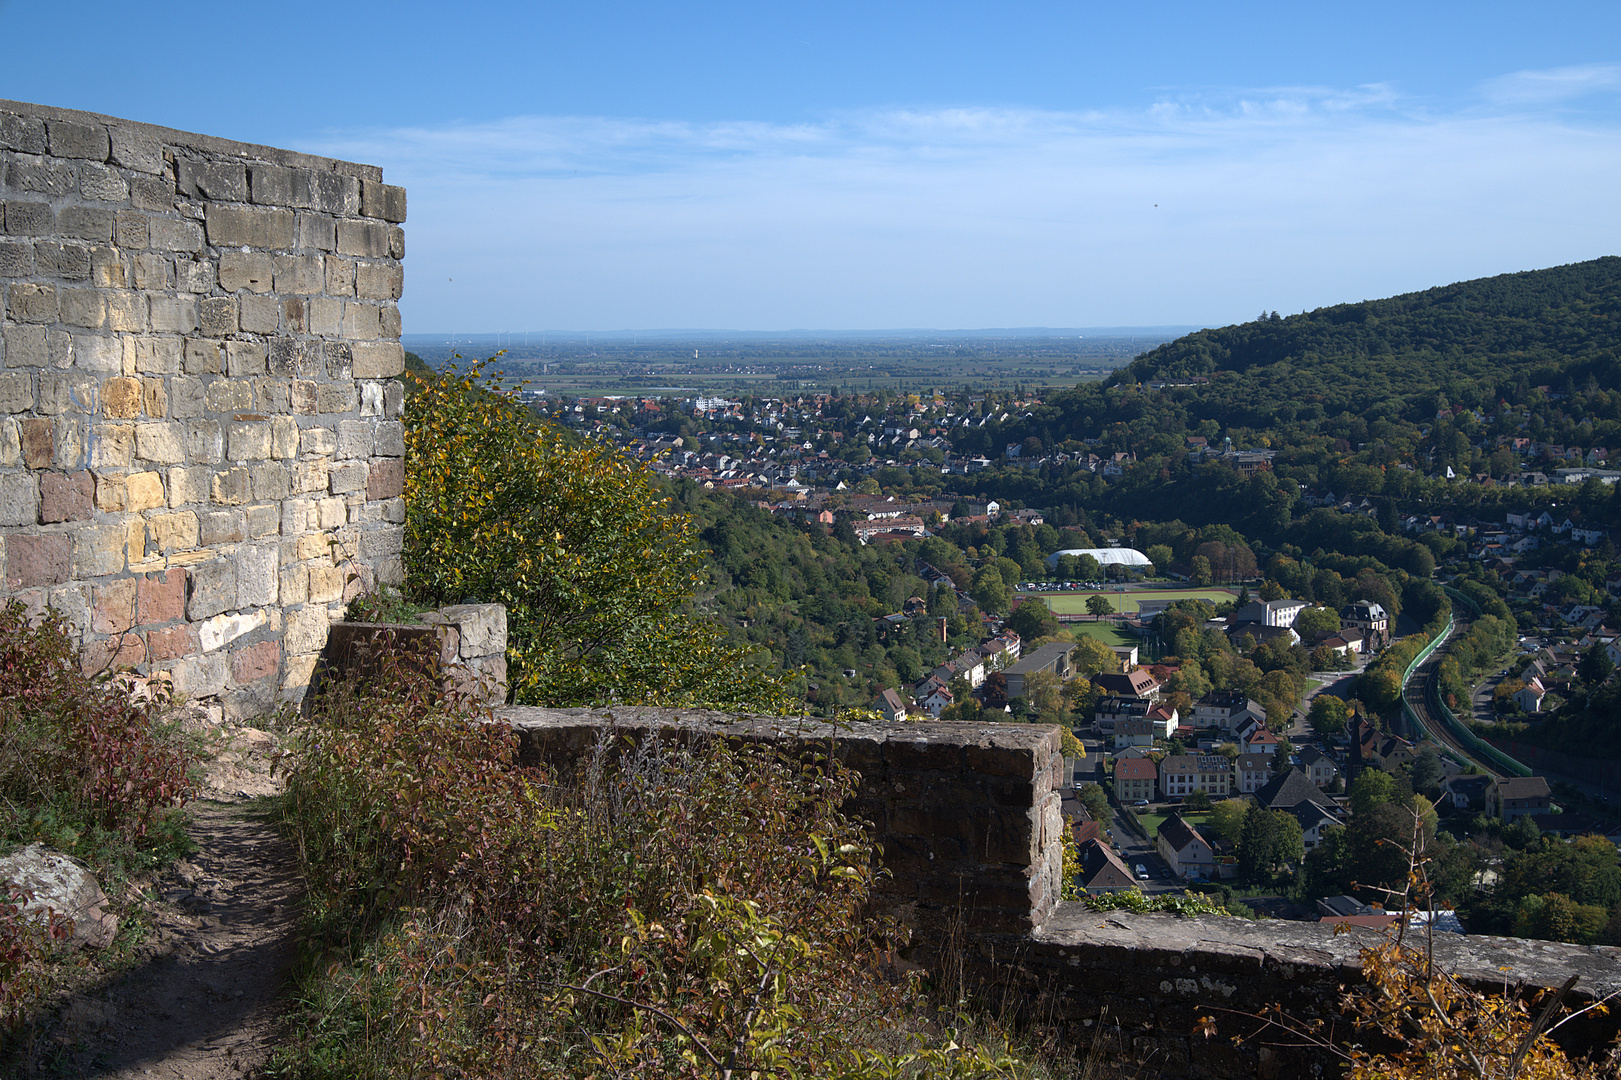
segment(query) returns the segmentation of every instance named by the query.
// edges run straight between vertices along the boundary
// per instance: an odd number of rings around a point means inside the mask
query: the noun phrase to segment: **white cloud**
[[[1488,100],[1505,105],[1546,105],[1573,100],[1595,94],[1621,90],[1621,64],[1593,64],[1542,70],[1524,70],[1490,80],[1483,85],[1483,94]]]
[[[1070,113],[982,108],[854,112],[807,124],[685,123],[582,117],[515,117],[495,122],[336,136],[310,149],[376,163],[409,191],[406,332],[511,328],[735,327],[740,328],[1143,324],[1242,319],[1260,308],[1293,310],[1617,251],[1621,214],[1612,195],[1621,155],[1617,126],[1476,109],[1450,116],[1427,116],[1386,85],[1344,89],[1302,87],[1181,95],[1139,112]],[[1603,78],[1590,72],[1559,84],[1597,86]]]

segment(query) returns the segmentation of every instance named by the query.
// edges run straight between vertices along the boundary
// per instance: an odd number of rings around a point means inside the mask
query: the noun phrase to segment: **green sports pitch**
[[[1108,600],[1116,613],[1133,614],[1139,611],[1142,602],[1202,599],[1218,604],[1235,600],[1237,595],[1233,590],[1222,588],[1188,588],[1184,589],[1131,589],[1121,592],[1110,590],[1081,590],[1058,593],[1036,593],[1045,599],[1054,613],[1063,615],[1087,614],[1087,601],[1091,596],[1102,595]]]

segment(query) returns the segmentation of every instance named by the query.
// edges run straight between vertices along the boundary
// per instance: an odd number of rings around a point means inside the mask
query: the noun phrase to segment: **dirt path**
[[[154,937],[143,948],[149,959],[127,974],[70,1001],[36,1045],[32,1063],[40,1075],[124,1078],[156,1077],[204,1080],[258,1076],[275,1046],[281,998],[292,958],[300,884],[290,846],[275,830],[258,799],[278,786],[268,773],[274,739],[263,732],[215,726],[216,757],[209,767],[204,799],[191,805],[190,833],[200,849],[154,885],[163,902],[156,904]]]

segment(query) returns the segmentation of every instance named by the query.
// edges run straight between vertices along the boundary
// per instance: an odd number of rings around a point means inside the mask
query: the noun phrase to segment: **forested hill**
[[[1581,387],[1590,377],[1603,386],[1621,386],[1621,256],[1480,279],[1374,301],[1338,305],[1288,317],[1273,316],[1244,324],[1195,332],[1143,355],[1108,381],[1109,386],[1206,376],[1213,382],[1203,396],[1218,414],[1220,400],[1318,403],[1329,416],[1348,411],[1368,419],[1419,419],[1414,410],[1433,412],[1436,391],[1464,407],[1490,407],[1500,396],[1513,400],[1528,386],[1546,385],[1555,390]]]

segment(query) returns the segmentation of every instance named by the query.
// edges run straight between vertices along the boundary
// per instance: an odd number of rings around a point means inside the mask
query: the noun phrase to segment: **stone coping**
[[[0,113],[8,112],[50,120],[105,126],[155,137],[166,144],[198,150],[206,154],[248,159],[292,167],[300,167],[335,172],[380,184],[383,173],[381,167],[350,162],[334,158],[232,140],[144,123],[92,112],[0,99]]]

